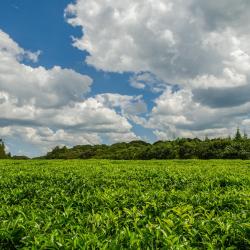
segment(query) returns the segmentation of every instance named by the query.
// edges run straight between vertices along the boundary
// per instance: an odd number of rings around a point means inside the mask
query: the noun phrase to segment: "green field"
[[[40,160],[20,161],[2,160],[0,166],[0,249],[250,249],[250,161],[232,161],[220,160],[202,161],[196,160],[174,161],[112,161],[102,160],[44,161]]]

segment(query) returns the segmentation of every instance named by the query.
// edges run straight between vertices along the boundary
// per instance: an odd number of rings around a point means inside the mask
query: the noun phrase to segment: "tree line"
[[[190,139],[192,138],[180,138],[170,141],[158,141],[152,144],[138,140],[127,143],[123,142],[110,145],[77,145],[72,148],[62,147],[56,147],[40,159],[105,159],[128,160],[132,160],[169,159],[250,159],[250,141],[245,133],[243,136],[238,128],[234,137],[207,139],[202,140],[198,138]]]
[[[204,140],[197,138],[180,138],[170,141],[158,141],[152,144],[139,140],[128,142],[130,143],[123,142],[110,145],[78,145],[71,148],[57,146],[45,155],[40,157],[36,157],[35,159],[103,159],[126,160],[139,160],[162,159],[250,159],[250,140],[244,132],[243,136],[238,128],[234,137],[222,138],[216,138],[210,139],[206,137]],[[6,149],[3,140],[0,138],[0,159],[30,159],[26,156],[13,156],[9,153],[6,153]]]

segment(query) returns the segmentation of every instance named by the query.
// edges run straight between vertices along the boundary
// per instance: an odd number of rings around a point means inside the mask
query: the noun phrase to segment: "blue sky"
[[[73,1],[67,0],[45,0],[41,1],[25,0],[12,0],[8,1],[2,1],[0,12],[1,29],[8,33],[21,47],[34,51],[41,50],[42,52],[39,61],[36,65],[42,65],[47,68],[57,65],[68,68],[72,68],[78,72],[89,75],[94,79],[95,83],[92,88],[91,94],[107,92],[117,92],[128,95],[137,95],[143,92],[131,87],[127,84],[130,76],[129,72],[125,74],[106,73],[102,71],[98,71],[93,67],[84,62],[84,59],[88,53],[85,51],[80,51],[72,46],[72,40],[71,36],[81,36],[82,32],[80,28],[76,28],[69,25],[65,20],[63,13],[68,4]],[[150,95],[149,99],[153,97]]]
[[[8,75],[6,69],[0,69],[0,107],[5,111],[0,118],[0,133],[12,154],[40,155],[56,145],[72,145],[90,143],[111,143],[136,139],[143,139],[151,142],[163,139],[172,139],[178,136],[190,137],[223,136],[230,134],[239,126],[247,131],[250,123],[249,114],[249,87],[250,54],[248,28],[249,1],[242,0],[232,3],[224,0],[202,3],[198,0],[172,1],[127,0],[123,2],[90,0],[45,0],[41,1],[25,0],[2,0],[0,6],[0,56],[7,58]],[[22,87],[27,90],[23,92],[18,89]],[[24,115],[19,117],[15,110]],[[6,60],[0,63],[4,65]]]

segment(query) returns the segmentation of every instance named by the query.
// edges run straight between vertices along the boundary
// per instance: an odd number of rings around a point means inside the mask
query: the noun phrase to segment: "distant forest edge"
[[[234,137],[210,139],[206,138],[203,140],[196,138],[192,139],[188,138],[180,138],[170,141],[158,141],[152,144],[138,140],[127,143],[123,142],[110,145],[78,145],[71,148],[57,146],[51,151],[44,156],[34,158],[37,159],[103,159],[126,160],[135,160],[166,159],[243,159],[245,160],[250,159],[250,140],[244,132],[243,136],[238,128]],[[4,142],[0,139],[0,159],[28,159],[28,156],[11,156],[11,153],[6,154]]]

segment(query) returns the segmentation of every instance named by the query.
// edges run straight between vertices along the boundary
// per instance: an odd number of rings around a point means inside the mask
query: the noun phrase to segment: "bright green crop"
[[[0,249],[245,249],[250,249],[250,161],[232,161],[220,160],[202,161],[196,160],[174,161],[115,161],[101,160],[45,161],[41,160],[21,161],[1,160],[0,165]]]

